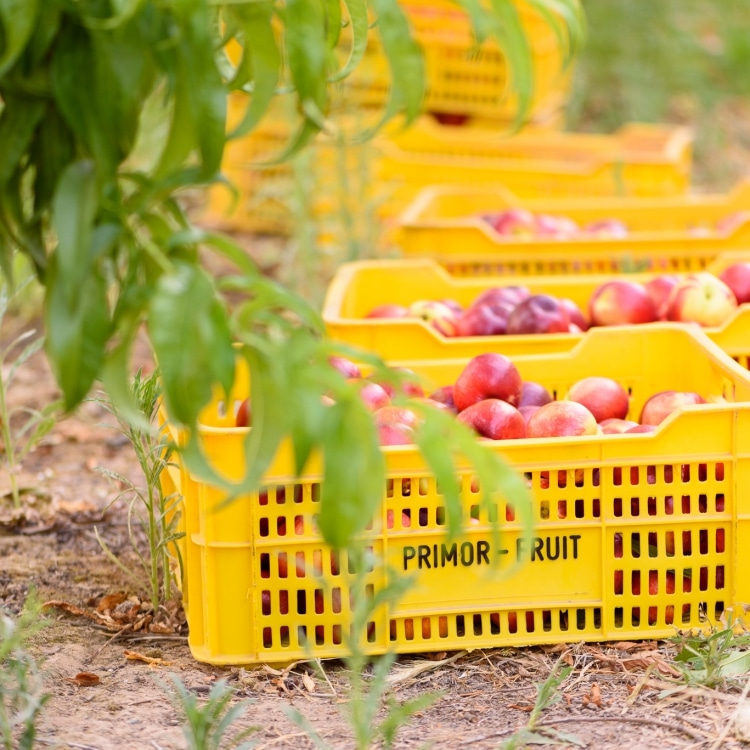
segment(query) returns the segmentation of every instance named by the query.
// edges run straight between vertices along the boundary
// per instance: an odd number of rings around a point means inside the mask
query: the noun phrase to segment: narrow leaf
[[[31,36],[36,24],[39,8],[39,0],[0,0],[0,23],[2,27],[2,37],[3,43],[0,55],[0,76],[4,76],[13,65],[25,47]]]
[[[249,55],[252,72],[253,89],[252,98],[240,122],[232,132],[230,138],[240,137],[254,128],[268,108],[276,89],[281,62],[281,56],[276,41],[273,25],[273,5],[269,3],[255,3],[237,10],[243,28],[245,45],[244,54]]]
[[[154,350],[163,378],[165,400],[170,417],[183,424],[194,425],[201,409],[209,401],[214,385],[221,385],[228,393],[234,378],[235,355],[225,312],[216,296],[211,282],[202,270],[191,265],[179,264],[173,273],[161,275],[149,306],[147,325]]]
[[[328,79],[333,82],[346,78],[359,64],[365,52],[367,46],[369,30],[369,21],[366,0],[343,0],[346,6],[350,21],[351,37],[351,47],[349,56],[343,68]],[[331,0],[331,3],[340,8],[340,0]]]
[[[48,287],[45,299],[46,351],[58,384],[63,392],[65,408],[70,411],[85,398],[95,379],[99,374],[104,357],[105,345],[109,338],[111,327],[108,313],[107,284],[95,273],[90,273],[80,284],[75,304],[71,307],[53,259],[48,276]]]
[[[407,122],[413,121],[421,111],[426,89],[426,79],[423,55],[419,46],[412,36],[409,24],[405,14],[397,0],[371,0],[377,15],[377,27],[391,73],[391,89],[390,96],[405,113]],[[495,0],[502,4],[508,0]]]
[[[98,200],[97,179],[93,163],[87,159],[72,164],[66,169],[61,178],[53,200],[52,213],[52,222],[57,238],[57,281],[71,311],[78,303],[80,289],[91,268],[91,241]]]
[[[325,541],[333,547],[339,549],[347,546],[356,534],[363,530],[382,500],[385,477],[385,461],[379,446],[371,415],[354,392],[350,401],[339,401],[329,407],[326,422],[321,431],[322,448],[324,452],[324,475],[321,492],[320,530]]]

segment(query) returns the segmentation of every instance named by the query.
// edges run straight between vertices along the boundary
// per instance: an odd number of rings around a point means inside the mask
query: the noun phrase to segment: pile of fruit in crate
[[[478,214],[501,238],[513,240],[539,238],[562,240],[593,238],[623,240],[632,236],[633,232],[624,221],[618,218],[603,218],[581,225],[568,216],[539,212],[535,213],[523,207],[515,207],[497,211]],[[709,225],[703,224],[686,227],[687,234],[691,236],[704,237],[728,235],[750,220],[750,211],[737,211],[729,214]]]
[[[694,322],[704,326],[720,326],[733,314],[739,305],[750,301],[750,262],[737,262],[724,269],[718,276],[706,272],[684,275],[662,274],[642,283],[625,277],[604,282],[597,286],[590,298],[585,312],[572,300],[545,294],[533,294],[523,285],[500,285],[485,290],[466,307],[451,299],[419,299],[409,305],[384,303],[373,308],[367,313],[366,318],[418,318],[428,322],[435,330],[447,337],[539,334],[544,333],[580,333],[592,326],[600,326],[647,323],[658,321]]]
[[[415,372],[403,367],[397,368],[402,382],[399,389],[381,379],[365,377],[357,364],[344,357],[331,357],[330,363],[349,382],[355,384],[365,406],[372,412],[381,446],[411,445],[415,442],[416,433],[422,421],[421,408],[427,406],[455,414],[457,419],[468,426],[481,438],[503,440],[653,432],[671,414],[684,406],[708,403],[704,395],[690,391],[662,391],[654,394],[645,402],[637,422],[629,415],[630,399],[628,392],[620,383],[609,377],[587,376],[574,383],[563,398],[557,399],[541,384],[523,379],[511,359],[499,353],[488,352],[470,359],[454,382],[446,385],[427,395]],[[250,399],[241,402],[236,415],[236,425],[244,427],[252,424]],[[329,395],[321,394],[324,403],[334,403]],[[391,403],[395,395],[408,399],[399,398],[397,403]]]

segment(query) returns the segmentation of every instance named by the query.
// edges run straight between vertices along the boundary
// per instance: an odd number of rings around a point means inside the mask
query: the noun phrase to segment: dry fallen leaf
[[[86,672],[79,673],[73,678],[66,677],[65,679],[81,687],[92,687],[100,684],[100,677],[94,673]]]
[[[127,599],[125,592],[117,592],[112,594],[103,596],[99,602],[96,608],[98,612],[103,612],[107,610],[112,610]]]
[[[128,660],[140,661],[150,665],[159,666],[171,666],[173,663],[160,658],[151,657],[132,651],[125,649],[124,654]]]
[[[314,692],[316,687],[314,680],[306,673],[302,673],[302,681],[304,686],[308,692]]]

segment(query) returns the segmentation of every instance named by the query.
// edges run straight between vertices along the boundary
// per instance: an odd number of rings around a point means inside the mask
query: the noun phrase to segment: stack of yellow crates
[[[559,38],[543,17],[524,0],[516,1],[531,47],[535,81],[533,100],[519,136],[511,136],[518,102],[512,90],[505,54],[494,41],[476,47],[467,16],[455,4],[439,0],[402,0],[402,4],[424,53],[428,85],[423,116],[406,131],[393,122],[376,141],[357,147],[345,139],[321,134],[300,163],[259,167],[281,152],[293,133],[298,117],[290,97],[278,96],[271,110],[252,133],[232,142],[226,150],[223,172],[236,191],[236,195],[221,186],[211,190],[205,218],[239,230],[280,233],[291,230],[290,197],[300,190],[317,193],[312,202],[314,216],[332,214],[342,199],[339,175],[348,174],[347,195],[375,207],[375,212],[381,219],[395,216],[421,187],[436,182],[454,182],[458,170],[474,181],[478,163],[489,162],[480,170],[491,182],[532,158],[545,134],[558,134],[563,125],[563,112],[571,84],[572,68],[566,66]],[[377,120],[388,98],[390,73],[376,33],[371,33],[363,60],[351,76],[334,91],[332,121],[350,136]],[[548,173],[568,169],[570,160],[587,159],[589,148],[598,154],[605,145],[612,159],[628,158],[618,135],[607,145],[582,137],[551,151],[543,166]],[[247,96],[237,92],[230,100],[230,128],[247,106]],[[340,53],[347,56],[347,37],[343,31]]]

